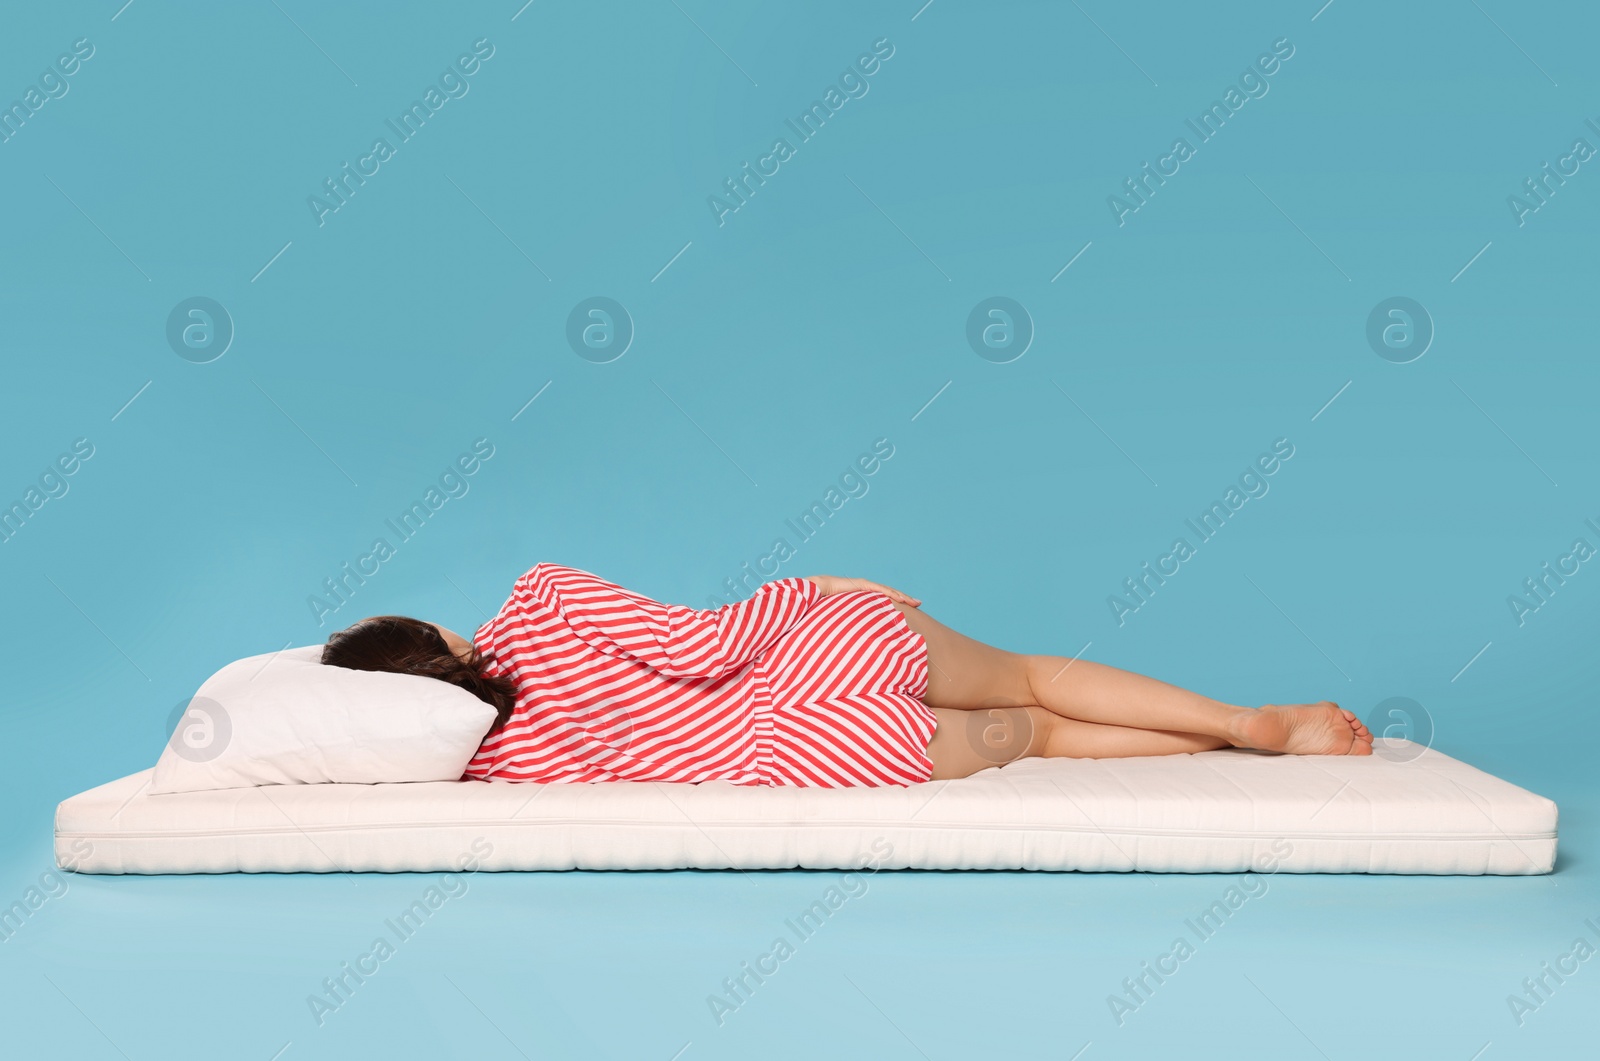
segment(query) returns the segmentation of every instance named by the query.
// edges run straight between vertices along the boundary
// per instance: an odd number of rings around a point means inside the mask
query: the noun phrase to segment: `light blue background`
[[[51,865],[51,812],[61,798],[154,763],[173,708],[225,660],[325,637],[306,601],[480,436],[496,455],[334,618],[401,610],[469,630],[541,558],[586,568],[657,597],[702,605],[881,436],[895,454],[781,572],[862,575],[907,589],[951,626],[1019,651],[1079,652],[1244,704],[1333,698],[1365,715],[1387,696],[1412,697],[1432,716],[1438,748],[1560,802],[1563,855],[1554,877],[1514,878],[1279,877],[1120,1029],[1105,999],[1230,883],[1206,876],[884,873],[720,1029],[704,1001],[833,881],[823,873],[481,875],[320,1029],[304,1001],[429,882],[417,876],[77,878],[0,947],[7,1054],[97,1058],[586,1057],[907,1057],[1150,1057],[1549,1057],[1592,1040],[1600,969],[1590,962],[1519,1028],[1504,1001],[1596,918],[1593,649],[1600,580],[1586,565],[1520,627],[1505,599],[1600,519],[1593,298],[1599,161],[1590,161],[1520,228],[1505,201],[1600,116],[1592,49],[1600,18],[1580,3],[1267,4],[716,4],[708,3],[218,4],[107,1],[13,7],[0,40],[0,102],[17,97],[74,40],[90,38],[95,55],[0,151],[5,380],[0,495],[9,504],[78,436],[96,453],[0,552],[7,695],[0,901],[16,899]],[[1105,601],[1281,436],[1296,456],[1124,626]],[[481,37],[495,56],[321,228],[305,200]],[[1294,58],[1123,227],[1105,201],[1282,37]],[[868,84],[721,228],[705,201],[882,37],[896,49]],[[1427,306],[1438,333],[1420,361],[1390,364],[1363,337],[1369,310],[1396,294]],[[566,345],[568,311],[595,294],[623,303],[637,330],[623,358],[594,365]],[[238,330],[224,357],[193,365],[166,345],[167,314],[192,295],[219,300]],[[1037,331],[1024,357],[994,365],[966,345],[968,311],[995,294],[1023,303]]]

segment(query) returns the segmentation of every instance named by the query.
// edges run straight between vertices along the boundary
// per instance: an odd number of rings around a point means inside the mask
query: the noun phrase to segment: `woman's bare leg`
[[[936,707],[937,729],[928,749],[933,765],[933,781],[965,777],[977,771],[1027,757],[1113,758],[1202,752],[1228,746],[1225,739],[1197,734],[1151,730],[1084,722],[1060,716],[1040,706],[993,707],[970,710]]]
[[[1306,705],[1271,705],[1259,710],[1223,703],[1142,675],[1080,659],[1011,653],[979,642],[949,629],[916,608],[897,604],[911,628],[921,635],[928,647],[929,685],[924,699],[931,707],[961,710],[1034,706],[1075,721],[1172,734],[1198,735],[1213,740],[1212,747],[1235,746],[1304,754],[1370,754],[1372,735],[1353,714],[1330,702]],[[1132,754],[1165,754],[1157,751]]]

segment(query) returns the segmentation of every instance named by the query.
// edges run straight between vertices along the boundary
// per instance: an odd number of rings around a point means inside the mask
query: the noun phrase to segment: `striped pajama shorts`
[[[755,717],[759,760],[766,784],[830,788],[910,785],[930,780],[933,767],[926,748],[936,729],[936,714],[922,702],[928,680],[926,644],[889,599],[881,593],[853,592],[825,596],[757,658],[756,676],[766,695],[759,698]]]

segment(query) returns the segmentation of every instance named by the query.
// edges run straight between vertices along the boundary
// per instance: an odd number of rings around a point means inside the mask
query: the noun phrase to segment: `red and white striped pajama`
[[[709,611],[658,602],[577,569],[542,562],[521,577],[500,612],[476,632],[473,640],[491,674],[511,675],[518,688],[517,704],[507,725],[487,738],[465,771],[468,778],[540,782],[653,781],[687,782],[724,781],[742,785],[836,787],[907,785],[929,780],[932,766],[925,749],[935,730],[935,713],[921,701],[927,682],[926,646],[885,595],[856,591],[823,597],[813,581],[793,577],[764,584],[750,599]]]

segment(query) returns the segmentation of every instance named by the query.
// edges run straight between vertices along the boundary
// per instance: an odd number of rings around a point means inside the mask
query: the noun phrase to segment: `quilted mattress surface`
[[[1555,865],[1557,805],[1436,751],[1398,741],[1380,741],[1386,753],[1361,758],[1279,756],[1229,749],[1190,755],[1106,760],[1026,759],[963,779],[899,788],[835,790],[643,783],[544,785],[470,781],[364,785],[318,784],[151,795],[147,769],[62,801],[56,815],[56,855],[61,867],[101,874],[459,870],[470,860],[481,870],[854,869],[871,862],[880,868],[1197,872],[1245,871],[1430,874],[1541,874]]]

